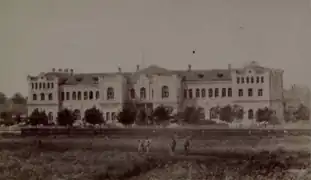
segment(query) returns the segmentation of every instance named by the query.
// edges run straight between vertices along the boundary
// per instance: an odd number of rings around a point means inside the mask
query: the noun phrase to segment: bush
[[[226,105],[228,106],[225,106],[221,108],[220,107],[220,111],[219,116],[220,120],[230,123],[233,122],[234,118],[234,114],[233,109],[230,105]]]
[[[274,125],[279,123],[277,117],[275,115],[274,111],[266,107],[262,109],[258,109],[256,113],[256,121],[259,122],[269,122],[267,123],[272,124]]]
[[[72,111],[66,108],[58,112],[58,115],[57,119],[58,125],[63,126],[72,126],[75,120],[75,117]]]
[[[105,122],[104,121],[103,115],[101,111],[95,107],[88,109],[85,111],[85,113],[84,117],[86,122],[93,125],[97,124],[101,124]]]
[[[204,116],[204,112],[202,112],[202,108],[191,107],[187,107],[183,113],[183,117],[184,121],[190,124],[196,124],[201,120],[205,118]]]
[[[46,111],[40,111],[37,109],[35,109],[31,114],[29,117],[28,122],[28,124],[35,126],[36,125],[48,125],[48,117],[46,113],[44,112]]]
[[[136,118],[136,113],[133,109],[128,107],[124,107],[120,113],[118,114],[117,118],[119,122],[125,125],[129,125],[134,123]]]
[[[309,107],[307,107],[302,104],[300,104],[298,108],[294,113],[295,118],[298,120],[309,120],[310,118],[310,112],[308,108]]]
[[[164,121],[165,121],[169,120],[171,116],[170,116],[172,111],[171,107],[166,107],[162,105],[155,108],[155,109],[152,114],[152,118],[156,121],[155,122],[159,124],[160,123]]]

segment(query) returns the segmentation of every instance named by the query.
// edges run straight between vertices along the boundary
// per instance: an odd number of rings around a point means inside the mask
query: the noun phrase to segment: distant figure
[[[185,139],[184,146],[184,150],[186,155],[188,155],[190,147],[190,144],[191,136],[189,136]]]
[[[149,153],[151,144],[151,139],[148,138],[150,137],[146,137],[145,141],[144,142],[144,149],[146,153]]]
[[[138,140],[138,153],[140,153],[140,154],[144,152],[144,144],[142,140]]]
[[[171,154],[173,155],[175,152],[177,142],[176,138],[177,140],[177,137],[176,132],[172,138],[170,146]]]

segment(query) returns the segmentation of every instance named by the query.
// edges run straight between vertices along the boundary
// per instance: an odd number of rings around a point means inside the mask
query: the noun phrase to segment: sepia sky
[[[26,76],[29,74],[33,75],[56,68],[73,68],[77,72],[94,72],[117,71],[117,66],[121,66],[123,71],[133,71],[143,58],[146,65],[154,64],[171,69],[186,69],[188,64],[192,64],[193,68],[203,69],[226,68],[230,62],[233,67],[239,67],[249,61],[258,61],[261,65],[285,69],[284,79],[286,85],[294,83],[311,85],[311,17],[309,0],[146,0],[0,0],[0,91],[5,93],[9,96],[18,91],[27,96],[27,85]],[[193,49],[196,49],[196,55],[192,55]]]

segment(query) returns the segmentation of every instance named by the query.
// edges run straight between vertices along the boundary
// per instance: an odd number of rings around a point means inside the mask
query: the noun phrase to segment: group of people
[[[139,140],[138,143],[138,152],[142,154],[151,152],[150,151],[151,143],[151,138],[150,140],[147,136],[144,140]],[[170,153],[173,155],[174,154],[176,149],[177,141],[178,138],[176,132],[173,136],[169,145],[170,149]],[[185,154],[188,155],[189,153],[191,142],[191,136],[187,136],[183,144]]]
[[[138,152],[141,153],[149,153],[151,144],[151,138],[150,140],[147,136],[146,139],[142,140],[139,140],[138,143]]]
[[[177,141],[178,138],[176,133],[175,133],[171,140],[170,148],[172,156],[174,154],[176,149]],[[183,144],[185,154],[188,155],[190,150],[191,136],[187,136]]]

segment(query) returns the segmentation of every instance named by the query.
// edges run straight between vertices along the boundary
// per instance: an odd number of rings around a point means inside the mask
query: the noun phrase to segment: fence
[[[30,136],[55,136],[59,135],[78,136],[93,136],[124,137],[171,137],[175,133],[180,136],[185,136],[189,135],[193,136],[197,138],[207,139],[213,137],[224,138],[237,137],[256,136],[260,137],[267,136],[285,136],[292,135],[290,136],[304,135],[309,136],[311,135],[311,131],[303,129],[287,130],[287,131],[275,129],[276,130],[258,129],[177,129],[155,128],[59,128],[41,127],[36,128],[21,128],[21,134],[23,137]]]

